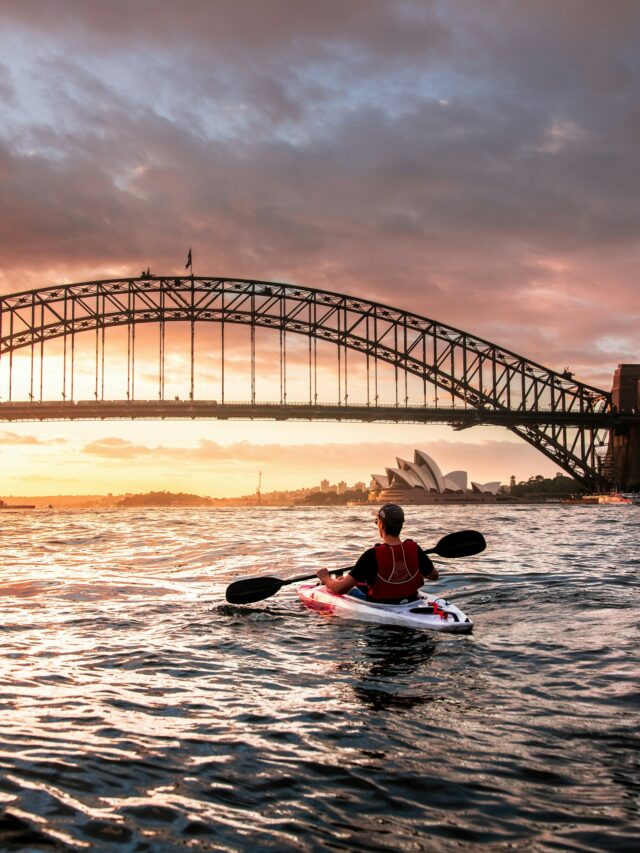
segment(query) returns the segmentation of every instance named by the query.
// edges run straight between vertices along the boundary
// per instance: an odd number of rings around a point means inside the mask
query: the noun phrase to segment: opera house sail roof
[[[386,468],[386,474],[372,474],[372,485],[369,498],[373,501],[394,501],[408,503],[431,503],[449,499],[468,500],[495,499],[501,485],[499,480],[483,484],[472,481],[469,490],[467,471],[458,470],[443,474],[437,463],[424,451],[415,449],[413,462],[396,457],[396,466]]]

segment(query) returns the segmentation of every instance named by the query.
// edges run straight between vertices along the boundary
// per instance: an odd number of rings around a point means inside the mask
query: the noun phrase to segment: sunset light
[[[640,431],[640,0],[22,0],[0,0],[0,23],[0,850],[105,853],[334,853],[631,851],[639,848],[638,752]]]
[[[251,52],[259,72],[252,75],[219,26],[218,14],[233,28],[231,6],[216,15],[194,2],[192,13],[168,23],[164,15],[121,14],[117,2],[98,14],[83,6],[68,20],[28,3],[3,12],[5,209],[0,291],[6,294],[48,286],[126,276],[182,274],[190,246],[196,275],[252,277],[332,290],[396,306],[472,333],[559,372],[568,365],[577,380],[609,390],[616,364],[636,360],[637,301],[633,293],[636,252],[630,218],[636,170],[627,169],[624,121],[610,122],[608,90],[594,72],[558,79],[553,96],[543,79],[527,77],[527,52],[546,29],[542,13],[530,13],[527,28],[515,13],[502,20],[514,64],[510,69],[490,38],[489,7],[444,13],[377,10],[404,49],[373,60],[383,43],[346,23],[351,17],[342,11],[326,30],[320,16],[284,5],[252,11]],[[16,465],[2,488],[18,494],[53,493],[93,482],[99,492],[108,487],[101,461],[85,452],[67,423],[46,427],[76,473],[64,485],[53,475],[54,455],[45,465],[28,451],[34,426],[17,422],[0,439]],[[107,329],[104,374],[96,387],[92,333],[79,334],[74,399],[125,399],[128,393],[126,328]],[[220,399],[220,325],[197,325],[194,393],[200,399]],[[554,465],[503,429],[491,435],[496,447],[508,447],[509,470],[497,451],[487,478],[551,473]],[[166,324],[165,395],[184,398],[189,394],[189,324]],[[242,400],[249,396],[248,328],[227,328],[227,399]],[[158,399],[158,326],[137,328],[137,398]],[[378,455],[374,445],[358,472],[350,459],[354,432],[329,422],[320,431],[335,470],[345,464],[345,476],[367,477]],[[310,424],[256,427],[238,421],[232,439],[261,445],[260,434],[276,445],[318,443]],[[389,426],[359,431],[357,444],[430,442],[460,440],[452,431]],[[257,391],[264,401],[277,398],[277,334],[258,331]],[[224,422],[175,424],[170,447],[191,449],[206,439],[228,447],[231,438]],[[160,423],[111,423],[105,438],[124,439],[150,451],[167,443]],[[46,400],[61,394],[62,338],[48,343],[42,383]],[[109,483],[110,489],[126,490],[137,477],[141,490],[166,477],[177,487],[175,468],[156,454],[154,468]],[[564,58],[571,29],[566,15],[558,13],[554,35],[544,43],[548,67]],[[29,399],[28,353],[15,351],[12,397]],[[486,440],[474,429],[463,436],[466,455],[476,445],[478,466],[486,466]],[[184,471],[184,487],[219,493],[222,485]],[[335,354],[322,343],[317,356],[327,392]],[[363,397],[362,363],[351,364],[351,398]],[[247,490],[255,472],[243,479],[239,469],[224,487],[233,495]],[[303,358],[306,342],[290,335],[290,365]],[[291,369],[289,399],[305,400],[303,384]],[[296,483],[313,485],[317,470],[296,467]],[[6,355],[0,368],[0,401],[8,400]],[[328,49],[334,40],[352,46],[352,56]],[[271,482],[275,489],[292,480],[281,468]],[[615,100],[624,114],[625,83]],[[588,17],[575,36],[588,39]],[[464,48],[472,33],[478,50]],[[36,357],[36,397],[41,389]],[[143,68],[144,88],[135,84]]]

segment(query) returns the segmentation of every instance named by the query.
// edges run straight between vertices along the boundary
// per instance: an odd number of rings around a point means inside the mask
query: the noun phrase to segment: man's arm
[[[350,574],[341,577],[333,578],[326,568],[322,568],[317,571],[317,575],[321,582],[331,591],[337,594],[344,594],[349,592],[357,583],[356,579]]]
[[[322,583],[324,583],[329,590],[338,594],[346,594],[358,583],[364,583],[369,584],[373,582],[377,573],[377,564],[375,554],[375,549],[371,548],[364,552],[359,558],[354,567],[347,575],[337,578],[332,578],[329,574],[326,568],[318,570],[317,574]]]
[[[439,573],[430,559],[420,546],[417,546],[418,562],[420,570],[426,580],[435,581],[439,579]]]

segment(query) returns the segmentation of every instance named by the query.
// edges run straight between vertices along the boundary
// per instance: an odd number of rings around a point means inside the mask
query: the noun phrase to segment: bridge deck
[[[259,403],[176,400],[120,400],[100,401],[58,401],[6,402],[0,403],[0,421],[59,421],[66,420],[175,419],[340,421],[396,423],[444,423],[462,429],[480,424],[506,426],[546,423],[570,427],[606,427],[640,424],[640,414],[580,413],[541,411],[504,411],[484,409],[410,407],[324,404],[264,402]]]

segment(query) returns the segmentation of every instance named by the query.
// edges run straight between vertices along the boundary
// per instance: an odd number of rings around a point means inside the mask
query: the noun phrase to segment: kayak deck
[[[395,605],[375,603],[351,596],[333,593],[322,584],[300,584],[298,591],[302,603],[309,608],[320,612],[345,618],[381,624],[409,627],[449,633],[470,633],[473,628],[473,623],[465,613],[442,597],[420,592],[418,601]]]

